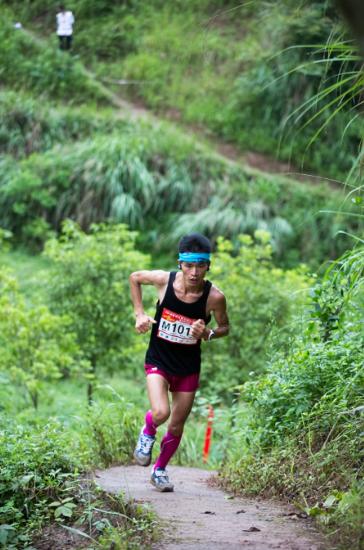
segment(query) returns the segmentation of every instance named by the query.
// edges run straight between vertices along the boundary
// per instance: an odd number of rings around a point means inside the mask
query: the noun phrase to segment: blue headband
[[[179,255],[178,259],[179,261],[188,262],[203,262],[210,261],[210,253],[202,252],[180,252]]]

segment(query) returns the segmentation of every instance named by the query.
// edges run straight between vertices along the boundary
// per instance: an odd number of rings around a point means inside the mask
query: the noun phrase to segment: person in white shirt
[[[70,50],[72,43],[73,27],[75,20],[72,12],[65,9],[64,5],[59,5],[59,11],[56,16],[57,28],[57,34],[59,38],[60,44],[60,49],[65,50]]]

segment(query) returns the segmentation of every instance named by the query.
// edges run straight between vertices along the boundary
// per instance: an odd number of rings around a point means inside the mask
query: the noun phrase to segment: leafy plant
[[[134,363],[137,347],[133,330],[133,318],[130,303],[128,277],[131,272],[148,264],[148,257],[135,250],[134,245],[136,234],[129,231],[122,225],[107,226],[103,225],[92,225],[90,234],[85,234],[75,223],[68,221],[63,226],[63,231],[59,240],[53,239],[46,244],[46,255],[54,261],[54,267],[48,281],[51,308],[59,314],[68,314],[70,321],[70,328],[76,335],[78,344],[91,364],[92,370],[88,393],[89,402],[92,398],[92,380],[98,366],[111,370],[120,369],[124,363],[130,368]]]
[[[279,341],[281,349],[289,348],[292,335],[292,325],[294,314],[301,310],[306,300],[311,280],[304,265],[293,270],[285,270],[274,267],[272,261],[272,250],[269,233],[257,229],[254,240],[248,235],[240,235],[239,240],[239,248],[235,252],[231,242],[220,238],[216,255],[214,255],[211,269],[213,281],[226,295],[231,328],[229,336],[205,346],[203,357],[202,382],[213,392],[224,396],[231,403],[232,388],[249,378],[249,373],[256,374],[264,369],[269,352],[269,343],[273,333]]]
[[[364,370],[362,318],[363,250],[357,249],[348,253],[328,270],[324,282],[315,286],[305,316],[294,324],[295,336],[286,350],[282,350],[279,339],[273,346],[266,374],[241,386],[240,406],[237,411],[233,435],[235,443],[231,445],[226,457],[225,474],[233,486],[253,493],[286,494],[296,498],[306,513],[317,518],[345,545],[349,539],[354,548],[360,548],[362,537],[361,507],[357,508],[358,499],[362,498],[363,448],[361,442],[363,430]],[[347,529],[344,508],[350,519],[350,533]],[[344,504],[339,504],[345,493]]]
[[[85,363],[75,341],[74,335],[69,331],[70,321],[66,316],[57,316],[52,314],[45,305],[28,308],[19,292],[15,279],[4,270],[0,270],[0,340],[2,352],[0,359],[0,371],[14,383],[25,389],[30,397],[34,407],[37,408],[43,381],[56,380],[63,376],[81,372],[85,367]]]

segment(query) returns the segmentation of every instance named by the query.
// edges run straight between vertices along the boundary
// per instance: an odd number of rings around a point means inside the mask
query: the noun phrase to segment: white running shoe
[[[161,468],[157,468],[152,471],[151,480],[152,485],[160,492],[173,492],[174,486],[169,480],[166,470]]]
[[[134,451],[134,457],[137,463],[142,466],[149,466],[151,462],[152,452],[153,446],[155,442],[155,436],[145,435],[142,430],[139,435],[136,447]]]

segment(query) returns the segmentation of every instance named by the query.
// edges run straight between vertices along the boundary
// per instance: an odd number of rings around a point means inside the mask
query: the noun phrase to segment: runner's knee
[[[153,421],[158,425],[162,424],[164,422],[168,419],[170,414],[170,410],[168,408],[164,408],[160,407],[162,408],[156,408],[152,409],[152,413]]]

